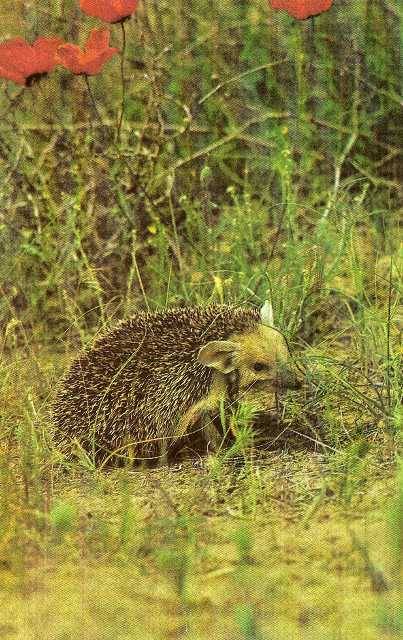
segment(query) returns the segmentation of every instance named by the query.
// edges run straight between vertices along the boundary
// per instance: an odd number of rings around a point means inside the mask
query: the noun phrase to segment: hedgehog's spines
[[[172,436],[178,417],[208,394],[212,381],[213,371],[197,362],[197,354],[201,346],[212,340],[226,339],[232,334],[251,330],[259,321],[259,310],[212,304],[204,307],[181,307],[151,312],[141,311],[109,328],[95,339],[76,359],[64,379],[54,407],[53,419],[61,440],[75,437],[87,448],[91,447],[94,436],[100,451],[117,449],[127,438],[137,441]],[[138,455],[154,455],[158,447],[154,444],[138,446]]]

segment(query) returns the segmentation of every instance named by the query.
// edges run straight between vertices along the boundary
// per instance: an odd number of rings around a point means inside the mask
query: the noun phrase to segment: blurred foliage
[[[70,327],[80,340],[111,316],[129,313],[138,307],[219,299],[258,302],[266,296],[268,275],[282,325],[295,332],[302,315],[313,312],[324,285],[356,299],[373,286],[375,274],[381,272],[377,290],[368,294],[380,297],[387,268],[382,262],[395,252],[394,236],[400,192],[401,61],[399,57],[402,19],[398,1],[336,1],[331,10],[312,21],[295,21],[284,13],[270,10],[265,0],[242,3],[195,0],[191,3],[142,0],[134,17],[126,25],[124,120],[120,144],[115,142],[122,95],[119,58],[110,61],[101,75],[89,79],[101,123],[82,79],[60,68],[28,90],[3,81],[0,96],[0,251],[0,320],[10,338],[21,342],[21,330],[28,327],[40,339]],[[2,0],[0,40],[19,35],[29,39],[53,33],[80,44],[99,22],[81,13],[75,0],[19,1]],[[120,25],[111,25],[112,45],[122,47]]]

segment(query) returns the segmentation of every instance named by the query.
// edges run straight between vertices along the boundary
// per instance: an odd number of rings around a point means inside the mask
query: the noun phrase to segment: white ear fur
[[[267,300],[266,300],[260,311],[261,322],[264,326],[268,326],[273,327],[274,325],[273,310],[272,303]]]

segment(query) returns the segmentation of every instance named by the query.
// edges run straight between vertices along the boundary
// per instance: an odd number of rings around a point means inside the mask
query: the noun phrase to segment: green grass
[[[194,457],[175,466],[152,469],[95,470],[84,461],[63,458],[52,444],[46,414],[50,391],[66,362],[47,348],[31,348],[27,355],[16,349],[7,359],[2,391],[6,402],[2,414],[3,443],[1,455],[0,550],[1,596],[4,601],[0,616],[3,637],[16,638],[141,638],[154,639],[175,637],[216,638],[364,638],[399,637],[402,621],[399,600],[401,541],[401,508],[395,462],[398,425],[371,402],[370,387],[362,398],[360,390],[348,387],[348,374],[322,355],[314,395],[307,395],[314,407],[308,410],[300,396],[287,398],[278,431],[270,430],[256,450],[247,411],[231,418],[238,436],[235,444],[206,459]]]
[[[12,510],[7,523],[2,512],[2,529],[10,534],[2,551],[2,628],[12,638],[67,638],[81,636],[91,638],[163,638],[180,636],[180,629],[186,627],[189,638],[221,637],[226,638],[302,638],[341,637],[374,638],[399,636],[398,550],[392,528],[398,526],[395,482],[389,469],[369,454],[364,471],[351,465],[347,479],[355,488],[346,500],[344,460],[326,460],[321,454],[277,454],[267,455],[247,471],[227,463],[218,478],[206,468],[194,469],[189,463],[181,468],[90,475],[71,471],[66,477],[53,477],[50,468],[40,486],[41,504],[32,509],[37,493],[18,501],[19,488],[9,484],[9,500],[21,506]]]
[[[0,97],[0,637],[20,640],[221,638],[227,640],[367,640],[400,637],[403,627],[399,596],[402,545],[401,402],[401,253],[399,247],[399,218],[401,214],[401,62],[402,14],[398,1],[335,2],[332,11],[311,22],[295,22],[282,13],[269,11],[265,0],[248,3],[149,2],[127,23],[126,90],[120,143],[115,143],[121,104],[120,62],[117,58],[89,82],[101,120],[96,116],[84,81],[60,69],[28,91],[4,82]],[[85,455],[67,459],[54,445],[48,411],[60,378],[79,349],[109,324],[140,309],[214,302],[258,305],[270,296],[275,318],[307,372],[304,389],[285,396],[274,420],[258,431],[246,406],[221,420],[238,435],[234,444],[209,457],[189,456],[172,467],[97,469]],[[0,9],[0,38],[54,34],[79,43],[98,22],[85,17],[74,0],[24,3],[3,0]],[[112,44],[120,47],[120,28],[112,26]]]

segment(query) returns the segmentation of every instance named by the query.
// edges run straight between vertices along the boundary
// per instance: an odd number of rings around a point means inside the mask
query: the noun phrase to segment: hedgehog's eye
[[[255,362],[253,366],[253,369],[258,372],[263,370],[267,367],[266,366],[264,363],[260,362]]]

